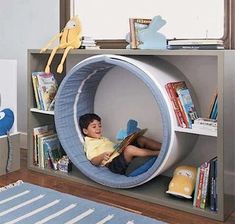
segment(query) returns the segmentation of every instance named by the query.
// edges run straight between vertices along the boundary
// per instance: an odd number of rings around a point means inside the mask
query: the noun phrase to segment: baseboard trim
[[[27,133],[23,132],[21,132],[20,135],[20,148],[27,149],[28,145],[27,147]]]

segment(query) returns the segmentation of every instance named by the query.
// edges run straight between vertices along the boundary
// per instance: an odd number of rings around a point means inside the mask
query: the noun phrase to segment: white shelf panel
[[[48,111],[40,110],[36,108],[31,108],[30,111],[32,112],[39,113],[43,114],[54,115],[54,111]]]
[[[208,130],[200,129],[195,129],[185,128],[177,127],[176,126],[175,131],[180,132],[195,134],[200,135],[204,135],[213,137],[217,137],[217,132]]]

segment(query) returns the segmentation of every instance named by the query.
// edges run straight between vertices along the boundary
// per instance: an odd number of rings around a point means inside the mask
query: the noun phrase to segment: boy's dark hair
[[[92,121],[96,120],[100,122],[101,122],[101,119],[97,114],[93,113],[88,113],[86,114],[85,114],[81,116],[80,115],[79,121],[79,125],[82,132],[83,132],[84,127],[86,130],[87,128],[91,122],[94,122]]]

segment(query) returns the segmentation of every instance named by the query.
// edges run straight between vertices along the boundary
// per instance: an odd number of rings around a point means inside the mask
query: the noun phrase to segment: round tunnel
[[[175,132],[174,128],[177,124],[176,118],[169,98],[165,89],[165,84],[169,82],[184,80],[190,85],[182,72],[170,63],[157,57],[152,60],[147,57],[134,57],[134,58],[115,55],[96,55],[88,58],[80,62],[71,69],[63,80],[57,93],[55,104],[55,123],[57,132],[62,146],[74,165],[84,174],[93,180],[99,183],[110,187],[121,188],[131,188],[142,184],[150,180],[165,171],[185,156],[193,147],[196,136],[178,132]],[[92,165],[87,159],[83,149],[84,140],[78,124],[79,116],[86,113],[90,113],[94,111],[94,103],[97,89],[103,77],[109,74],[115,66],[121,67],[140,80],[145,84],[153,96],[159,108],[162,125],[162,145],[160,153],[158,157],[152,160],[151,165],[146,171],[135,176],[128,176],[111,173],[106,167],[97,167]]]

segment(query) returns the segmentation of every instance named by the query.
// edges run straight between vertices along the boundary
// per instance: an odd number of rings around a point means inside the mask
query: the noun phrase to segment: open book
[[[131,134],[126,137],[119,143],[118,143],[114,146],[115,150],[113,153],[117,151],[117,152],[121,153],[127,146],[131,144],[139,137],[145,134],[147,130],[147,128],[143,129],[142,129],[135,132]]]

